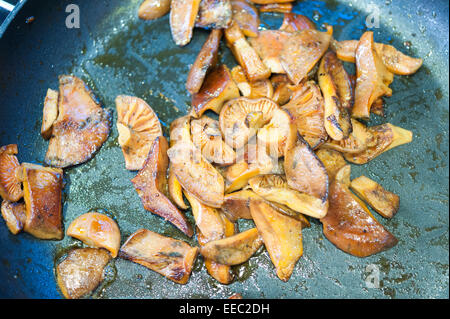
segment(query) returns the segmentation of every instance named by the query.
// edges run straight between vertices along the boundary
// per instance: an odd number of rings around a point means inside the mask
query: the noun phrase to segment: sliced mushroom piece
[[[201,0],[199,10],[195,26],[197,27],[218,29],[227,28],[230,24],[232,20],[232,9],[231,4],[229,0]]]
[[[121,237],[119,228],[116,222],[111,218],[103,214],[95,212],[89,212],[78,217],[72,221],[67,230],[67,235],[78,239],[87,245],[98,248],[103,248],[110,251],[112,257],[116,258],[119,250]]]
[[[15,155],[19,152],[16,144],[11,144],[0,147],[0,195],[3,199],[11,202],[15,202],[23,197],[23,191],[21,186],[20,173],[21,168],[18,160]]]
[[[53,124],[52,134],[49,144],[45,159],[46,164],[54,167],[63,168],[83,163],[92,158],[95,152],[99,150],[108,137],[110,131],[111,121],[111,115],[110,111],[101,107],[94,97],[92,93],[82,80],[74,76],[66,75],[59,76],[60,85],[59,90],[58,117]]]
[[[176,144],[167,151],[169,157],[172,164],[173,171],[183,188],[191,195],[195,197],[204,204],[211,207],[219,208],[223,205],[224,187],[224,182],[223,178],[217,170],[209,163],[205,160],[200,151],[196,148],[194,144],[190,142],[181,142]]]
[[[225,195],[223,204],[222,209],[224,213],[230,220],[235,221],[239,219],[252,219],[249,206],[251,200],[261,200],[261,197],[251,190],[245,189],[240,191],[230,193]]]
[[[59,95],[58,91],[53,90],[48,88],[44,102],[43,113],[43,118],[41,128],[41,136],[45,139],[50,139],[52,132],[53,124],[56,120],[58,116],[58,99]]]
[[[370,112],[373,114],[383,117],[385,117],[385,111],[384,102],[383,98],[377,98],[379,99],[375,100],[370,109]]]
[[[307,141],[311,148],[316,149],[327,140],[328,135],[327,134],[324,123],[324,101],[319,88],[313,81],[309,81],[304,84],[296,88],[293,93],[290,102],[283,106],[282,109],[286,110],[290,116],[292,121],[295,125],[299,134]]]
[[[140,170],[143,166],[153,142],[155,138],[162,135],[162,129],[158,117],[151,107],[143,100],[139,98],[131,96],[120,95],[116,97],[116,108],[118,116],[117,123],[117,127],[119,134],[118,142],[121,145],[127,170]]]
[[[318,74],[318,80],[324,99],[324,106],[325,128],[329,136],[334,140],[341,140],[348,137],[352,129],[349,110],[352,108],[352,99],[353,99],[350,79],[342,64],[337,58],[334,52],[330,51],[323,56],[320,64]]]
[[[357,164],[364,164],[370,161],[381,154],[395,147],[408,143],[412,142],[412,132],[399,127],[393,125],[389,123],[380,125],[368,128],[369,132],[373,135],[374,139],[372,145],[359,153],[354,154],[348,153],[344,154],[346,160],[352,163]]]
[[[62,200],[63,178],[63,170],[58,168],[44,167],[38,165],[27,163],[23,163],[23,188],[26,211],[26,220],[24,224],[24,231],[32,235],[37,238],[44,239],[62,239],[64,235],[62,227]]]
[[[248,43],[244,35],[240,29],[237,23],[233,22],[230,27],[225,30],[225,36],[227,43],[231,50],[234,56],[243,69],[249,81],[253,82],[266,79],[270,77],[271,71],[263,63],[253,47]]]
[[[289,114],[285,111],[281,109],[276,109],[273,113],[273,115],[269,123],[267,124],[258,131],[257,136],[258,140],[264,145],[266,146],[268,154],[274,158],[278,158],[284,155],[286,146],[289,142],[288,141],[289,137],[294,138],[296,137],[297,130],[295,125],[291,124],[291,120]]]
[[[131,235],[122,246],[119,252],[120,257],[142,265],[158,273],[179,284],[186,284],[189,278],[196,258],[198,253],[198,247],[192,247],[185,242],[161,235],[145,229],[140,229]]]
[[[252,99],[242,97],[230,101],[224,105],[220,114],[219,119],[220,128],[224,136],[226,142],[232,147],[236,149],[243,147],[251,137],[255,135],[258,129],[268,123],[273,116],[275,110],[279,109],[277,104],[271,100],[266,98]]]
[[[375,43],[375,50],[389,71],[398,75],[410,75],[416,73],[423,63],[423,60],[419,58],[413,58],[402,53],[392,46],[387,44]],[[355,63],[356,59],[356,53],[359,40],[347,40],[345,41],[338,41],[336,53],[339,59],[349,62]]]
[[[24,203],[18,202],[11,202],[7,200],[3,200],[1,206],[1,212],[2,216],[5,221],[6,225],[11,233],[15,235],[19,233],[23,228],[23,226],[26,220],[25,206]]]
[[[180,46],[184,46],[190,42],[192,37],[194,27],[200,5],[201,0],[171,0],[170,20],[170,24],[172,36],[175,43]]]
[[[250,1],[244,0],[230,0],[232,8],[233,21],[237,23],[244,34],[248,37],[254,37],[258,35],[260,20],[258,10]]]
[[[252,178],[248,181],[250,188],[257,194],[265,199],[288,207],[297,213],[295,214],[289,213],[286,215],[294,216],[298,219],[302,220],[302,218],[298,217],[299,213],[307,215],[316,218],[321,218],[326,215],[328,207],[328,202],[307,194],[299,192],[289,187],[285,177],[282,175],[264,175]]]
[[[245,74],[241,66],[235,66],[231,71],[232,77],[234,81],[237,85],[242,95],[249,98],[253,99],[260,98],[267,98],[271,99],[273,95],[273,87],[271,82],[267,79],[261,80],[259,81],[251,82],[247,79]]]
[[[354,106],[352,110],[352,117],[366,119],[366,120],[370,118],[370,109],[373,103],[382,96],[392,96],[392,91],[389,87],[393,80],[393,74],[384,65],[374,47],[373,32],[367,31],[361,37],[356,52],[356,67],[357,75],[355,93],[355,99]]]
[[[358,257],[366,257],[372,255],[390,248],[397,244],[397,239],[380,224],[374,218],[366,206],[349,190],[347,186],[336,180],[330,185],[330,194],[329,198],[330,204],[327,215],[322,219],[324,236],[337,247],[345,252]]]
[[[268,204],[263,201],[250,201],[250,210],[257,229],[263,239],[265,246],[276,269],[277,275],[281,280],[287,282],[291,275],[297,262],[303,254],[302,235],[302,223],[292,218],[286,216],[278,212]]]
[[[238,87],[233,80],[230,72],[227,66],[223,65],[219,65],[210,72],[206,77],[199,92],[192,95],[191,101],[194,113],[194,117],[199,117],[207,110],[211,110],[219,114],[225,101],[231,100],[240,96]]]
[[[332,36],[332,30],[330,27],[328,33],[316,31],[318,30],[307,29],[293,33],[287,40],[279,56],[281,63],[289,78],[296,86],[309,75],[308,74],[320,60],[327,50]]]
[[[168,145],[167,141],[164,136],[158,136],[153,142],[146,160],[143,167],[131,181],[133,184],[140,198],[145,209],[166,219],[178,228],[190,238],[193,234],[193,230],[183,213],[179,211],[175,205],[170,201],[166,195],[167,184],[167,180],[166,176],[168,164],[168,159],[167,155]]]
[[[245,262],[263,245],[263,241],[256,228],[254,228],[220,240],[209,242],[200,248],[200,254],[206,258],[225,265],[237,265]]]
[[[140,6],[138,10],[138,16],[140,19],[147,20],[152,20],[157,19],[169,13],[171,4],[171,0],[145,0]]]
[[[289,13],[291,12],[293,7],[291,3],[270,3],[268,4],[262,5],[259,7],[259,11],[262,12],[270,12],[285,13]]]
[[[291,89],[289,87],[291,83],[287,76],[282,74],[278,74],[274,76],[272,76],[271,80],[273,88],[274,93],[272,98],[279,106],[283,106],[289,102],[291,98],[293,93]]]
[[[185,202],[183,198],[183,192],[181,184],[178,181],[173,171],[172,164],[169,163],[168,180],[168,190],[170,198],[179,208],[184,210],[188,209],[188,207]]]
[[[221,165],[230,165],[235,162],[236,155],[233,149],[223,141],[218,121],[204,115],[200,119],[191,121],[191,134],[194,145],[200,150],[207,161]]]
[[[303,15],[292,13],[286,13],[285,12],[283,21],[281,27],[278,29],[281,30],[291,32],[301,31],[303,30],[310,29],[315,30],[316,28],[315,23],[310,20],[310,19]]]
[[[356,178],[351,181],[350,188],[361,198],[370,206],[377,212],[381,215],[386,218],[392,218],[397,212],[399,208],[399,203],[400,199],[398,195],[395,194],[384,189],[381,185],[376,182],[365,176],[361,176]]]
[[[255,50],[263,62],[271,71],[273,73],[285,74],[286,72],[281,63],[279,56],[283,49],[286,42],[291,35],[291,33],[285,31],[273,30],[261,30],[257,36],[252,38],[248,40],[250,44]]]
[[[331,149],[321,148],[315,152],[320,161],[323,163],[328,175],[329,180],[330,184],[334,179],[338,171],[348,163],[345,160],[343,155],[339,152]]]
[[[287,146],[284,164],[287,182],[290,187],[298,191],[315,197],[322,200],[325,204],[327,200],[328,194],[328,184],[329,184],[327,172],[323,164],[311,149],[306,141],[299,135],[295,142]]]
[[[190,94],[194,94],[199,92],[201,88],[207,73],[214,67],[215,67],[218,61],[218,57],[220,42],[222,35],[223,31],[219,29],[215,29],[211,31],[209,36],[202,47],[200,52],[190,70],[187,78],[186,87]]]
[[[66,299],[78,299],[90,293],[96,289],[104,279],[104,269],[112,257],[104,249],[90,248],[78,248],[70,251],[67,256],[56,268],[56,274],[58,286]]]

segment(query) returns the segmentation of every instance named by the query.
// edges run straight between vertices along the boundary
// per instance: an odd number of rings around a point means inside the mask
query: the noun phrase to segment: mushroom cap
[[[11,202],[15,202],[23,197],[23,191],[21,186],[20,173],[20,165],[16,156],[14,155],[18,153],[17,144],[9,144],[11,145],[2,146],[0,149],[0,195],[3,199]]]
[[[251,82],[248,80],[242,67],[238,65],[231,70],[231,74],[234,81],[237,85],[242,95],[246,97],[254,99],[258,98],[262,98],[266,97],[271,99],[273,96],[273,87],[271,81],[267,79]]]
[[[250,99],[241,97],[227,102],[223,107],[219,117],[219,122],[221,130],[224,135],[225,141],[229,145],[236,149],[245,145],[251,137],[255,135],[258,128],[269,122],[273,115],[275,110],[279,109],[277,104],[271,100],[266,98],[254,99]],[[259,125],[253,126],[249,121],[255,114],[259,114],[260,116]]]
[[[260,20],[258,10],[251,2],[244,0],[231,0],[232,10],[232,15],[233,19],[239,26],[244,34],[249,37],[254,37],[258,35],[258,31],[260,23]]]
[[[78,217],[71,223],[67,231],[67,235],[78,239],[90,246],[93,246],[99,248],[104,248],[109,251],[110,251],[113,258],[117,257],[120,246],[120,241],[121,237],[119,228],[116,222],[111,218],[103,214],[95,212],[89,212]]]
[[[199,119],[191,121],[191,133],[192,139],[197,148],[201,149],[202,154],[209,162],[221,165],[230,165],[235,161],[236,155],[232,148],[222,140],[222,134],[220,130],[218,121],[206,116],[203,116]]]
[[[120,95],[116,99],[116,107],[118,115],[117,126],[119,133],[119,144],[121,145],[127,170],[138,170],[142,168],[153,141],[157,137],[162,135],[162,130],[161,125],[157,116],[150,106],[143,100],[136,97]]]
[[[282,24],[279,29],[279,30],[291,32],[299,31],[309,29],[316,29],[315,23],[310,20],[310,19],[303,15],[297,14],[290,12],[291,13],[286,13],[284,14],[284,18]]]
[[[152,20],[157,19],[163,16],[169,12],[170,8],[171,0],[145,0],[140,6],[138,10],[138,16],[140,19],[147,20]]]
[[[280,109],[276,109],[273,113],[273,117],[271,118],[270,122],[260,129],[257,134],[257,138],[266,146],[269,154],[274,157],[280,157],[284,155],[286,143],[291,133],[291,123],[290,116],[284,110]]]

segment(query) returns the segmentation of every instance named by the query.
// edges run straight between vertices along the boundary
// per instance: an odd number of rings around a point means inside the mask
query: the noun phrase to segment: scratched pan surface
[[[288,283],[281,282],[276,275],[267,253],[262,250],[247,263],[235,269],[237,279],[229,286],[220,285],[208,276],[199,257],[187,286],[178,285],[139,265],[119,259],[109,266],[105,283],[93,294],[93,298],[224,298],[237,291],[247,298],[449,298],[448,187],[448,3],[444,1],[382,1],[378,2],[380,28],[373,29],[377,41],[392,43],[403,52],[424,58],[424,65],[414,77],[396,77],[392,87],[395,95],[387,99],[387,117],[373,119],[371,123],[391,122],[414,132],[414,141],[382,155],[365,167],[353,166],[353,178],[364,173],[401,197],[401,208],[393,220],[378,219],[399,238],[399,244],[391,250],[361,260],[340,251],[324,238],[320,223],[313,221],[311,228],[304,230],[304,253]],[[20,161],[42,163],[48,143],[39,136],[43,100],[48,87],[56,89],[58,75],[71,72],[85,80],[105,106],[115,110],[114,99],[119,94],[135,95],[146,100],[157,113],[164,126],[166,135],[169,122],[186,113],[190,100],[184,87],[189,68],[207,35],[206,31],[196,30],[192,43],[183,48],[176,47],[171,39],[168,16],[152,22],[138,21],[136,11],[140,1],[80,1],[81,29],[65,28],[66,5],[75,1],[29,1],[25,3],[0,39],[0,144],[18,143]],[[116,219],[122,231],[122,243],[132,232],[143,227],[178,239],[189,240],[182,233],[161,219],[144,210],[129,180],[136,174],[125,170],[123,157],[117,141],[118,134],[115,125],[108,140],[94,158],[85,164],[65,170],[67,185],[64,196],[64,223],[66,227],[75,217],[92,210],[103,210]],[[54,264],[69,248],[79,246],[79,242],[67,237],[60,241],[40,241],[24,233],[14,237],[0,221],[0,297],[27,298],[61,298],[54,279]],[[334,25],[336,39],[358,39],[365,29],[365,19],[371,9],[366,6],[370,1],[346,1],[340,2],[304,1],[296,4],[295,11],[315,19],[319,26],[325,22]],[[364,280],[368,274],[369,264],[379,268],[380,288],[368,290]],[[263,27],[276,28],[281,24],[281,15],[263,15]],[[222,60],[230,66],[236,64],[224,45]],[[28,16],[36,17],[32,24],[24,23]],[[248,222],[240,224],[241,230],[251,226]]]

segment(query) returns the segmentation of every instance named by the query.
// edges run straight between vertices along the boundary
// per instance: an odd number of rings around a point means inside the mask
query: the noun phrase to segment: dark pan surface
[[[376,41],[391,43],[405,53],[425,58],[424,66],[412,77],[395,77],[392,97],[387,99],[387,118],[375,118],[371,124],[390,122],[415,132],[413,142],[386,153],[364,167],[353,166],[352,178],[365,174],[401,196],[401,208],[393,220],[377,219],[398,237],[399,243],[393,249],[368,258],[361,259],[342,253],[323,237],[320,223],[313,221],[312,227],[304,231],[304,253],[288,283],[280,282],[265,250],[236,270],[239,279],[229,286],[218,285],[206,272],[200,257],[187,286],[178,285],[141,266],[118,258],[109,268],[106,283],[93,296],[97,298],[222,298],[237,292],[248,298],[449,298],[448,135],[449,106],[448,89],[448,3],[444,1],[379,1],[380,29],[374,29]],[[183,48],[176,47],[170,36],[168,16],[152,22],[138,21],[136,12],[140,1],[80,1],[81,29],[65,28],[66,5],[74,1],[30,1],[26,2],[0,40],[0,145],[18,143],[20,162],[42,162],[48,145],[39,135],[44,95],[48,87],[56,89],[58,74],[72,73],[85,80],[105,106],[115,111],[114,98],[120,94],[136,95],[147,101],[157,113],[167,132],[167,124],[187,111],[190,99],[184,87],[187,73],[207,35],[206,31],[196,30],[192,43]],[[130,180],[136,173],[125,171],[123,157],[117,141],[118,133],[114,124],[111,135],[97,155],[85,164],[66,170],[67,185],[64,196],[64,223],[66,227],[76,217],[91,210],[104,210],[116,219],[122,231],[122,242],[133,232],[142,227],[187,241],[182,233],[161,219],[144,210]],[[37,240],[26,234],[11,236],[4,223],[0,221],[0,297],[29,298],[60,298],[53,271],[55,261],[79,242],[68,237],[58,242]],[[317,25],[327,22],[335,26],[335,36],[338,40],[359,38],[364,31],[369,1],[304,1],[296,4],[295,11],[317,19]],[[367,288],[365,282],[368,265],[376,265],[380,272],[380,288]],[[281,15],[263,15],[267,27],[279,27]],[[230,66],[236,64],[224,45],[222,60]],[[24,24],[28,16],[35,16],[33,24]],[[241,231],[250,224],[241,223]]]

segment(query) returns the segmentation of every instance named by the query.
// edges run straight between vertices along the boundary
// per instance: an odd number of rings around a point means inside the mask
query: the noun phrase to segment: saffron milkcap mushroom
[[[271,82],[269,79],[259,80],[261,81],[250,82],[247,78],[241,66],[235,66],[231,71],[232,77],[239,89],[241,93],[244,97],[253,98],[251,99],[266,97],[271,99],[273,96],[273,87]]]
[[[15,202],[23,197],[23,191],[21,186],[20,173],[21,169],[18,158],[14,155],[18,153],[18,149],[16,144],[9,144],[11,145],[2,146],[0,149],[0,195],[3,199],[11,202]]]
[[[170,10],[171,0],[145,0],[140,6],[138,10],[138,16],[140,19],[147,20],[152,20],[157,19],[163,16],[169,12]]]

